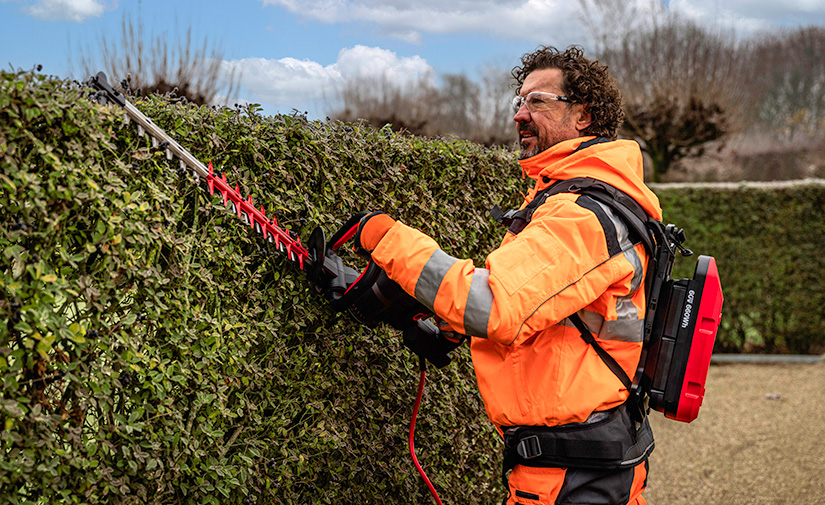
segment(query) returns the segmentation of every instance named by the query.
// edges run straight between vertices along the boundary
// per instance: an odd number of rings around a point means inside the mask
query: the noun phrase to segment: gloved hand
[[[456,332],[448,323],[437,316],[433,317],[436,326],[440,332],[442,337],[451,342],[455,344],[459,344],[468,338],[464,335]]]
[[[462,344],[466,337],[451,331],[449,337],[429,319],[420,319],[410,322],[403,330],[403,342],[405,346],[419,356],[424,358],[438,368],[442,368],[451,362],[450,353]]]
[[[363,217],[360,222],[358,230],[355,236],[355,240],[356,248],[360,249],[359,254],[363,252],[370,253],[376,248],[378,244],[388,231],[397,221],[383,212],[372,212]]]

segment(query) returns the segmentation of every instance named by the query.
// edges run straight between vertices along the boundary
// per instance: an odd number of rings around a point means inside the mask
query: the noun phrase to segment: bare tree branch
[[[228,98],[234,97],[238,90],[240,76],[235,69],[225,70],[222,64],[223,54],[219,48],[212,46],[205,37],[200,48],[194,45],[191,26],[177,41],[176,45],[170,45],[167,34],[163,33],[153,37],[147,37],[142,21],[134,22],[128,14],[124,14],[121,25],[122,39],[119,43],[102,33],[98,43],[99,53],[80,49],[82,71],[87,75],[92,75],[103,69],[114,83],[119,83],[127,91],[147,95],[153,93],[165,94],[174,92],[176,96],[184,97],[197,104],[214,104],[221,94]]]
[[[737,41],[734,33],[706,28],[667,10],[656,0],[658,7],[647,5],[644,0],[624,5],[617,0],[579,0],[587,10],[594,36],[602,45],[599,56],[619,82],[625,99],[626,121],[622,128],[622,134],[637,140],[649,157],[653,181],[657,183],[678,159],[704,154],[708,143],[723,139],[732,132],[742,128],[742,118],[748,90],[741,82],[746,63],[742,56],[744,43]],[[654,14],[638,20],[640,10],[648,9]],[[613,13],[620,24],[607,19]]]

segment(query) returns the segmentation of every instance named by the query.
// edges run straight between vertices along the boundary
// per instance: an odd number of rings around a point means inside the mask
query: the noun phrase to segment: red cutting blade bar
[[[304,268],[305,262],[309,260],[309,253],[300,243],[300,239],[293,239],[291,235],[277,226],[275,219],[269,220],[266,216],[262,205],[259,211],[253,204],[251,194],[246,200],[241,196],[238,185],[233,189],[227,182],[226,175],[222,174],[220,178],[216,177],[211,162],[208,166],[207,184],[210,194],[213,195],[215,190],[220,191],[225,206],[231,202],[239,218],[243,219],[244,214],[248,219],[248,224],[263,235],[264,239],[273,242],[279,250],[285,251],[289,259],[298,263],[300,268]]]

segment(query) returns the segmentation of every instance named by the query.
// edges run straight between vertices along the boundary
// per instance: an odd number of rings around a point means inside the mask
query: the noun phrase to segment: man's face
[[[582,131],[591,123],[589,113],[585,113],[583,104],[570,104],[566,102],[553,100],[545,110],[530,112],[526,104],[521,106],[512,119],[518,124],[519,139],[521,148],[520,159],[525,159],[536,155],[559,142],[582,136]],[[561,88],[562,74],[561,69],[551,68],[534,70],[525,79],[520,92],[521,96],[526,97],[530,92],[539,91],[563,95]]]

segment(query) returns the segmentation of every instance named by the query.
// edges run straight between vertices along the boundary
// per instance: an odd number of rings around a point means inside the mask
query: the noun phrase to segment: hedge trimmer
[[[88,85],[98,90],[95,98],[99,101],[110,101],[124,108],[126,122],[134,121],[137,125],[138,135],[142,137],[148,133],[155,149],[165,150],[167,159],[171,161],[175,158],[179,159],[181,171],[190,169],[197,183],[203,177],[211,196],[216,190],[222,195],[225,206],[229,205],[231,210],[245,223],[255,228],[267,241],[271,242],[292,261],[297,263],[300,269],[304,269],[310,258],[310,252],[302,246],[299,239],[293,237],[278,226],[276,220],[267,218],[263,206],[259,210],[253,205],[251,196],[247,199],[242,198],[237,184],[234,189],[227,182],[226,175],[216,176],[211,163],[205,165],[168,135],[165,131],[156,125],[121,94],[110,86],[104,73],[100,72],[88,81]]]
[[[237,184],[232,188],[224,173],[218,174],[210,162],[206,165],[184,148],[110,85],[104,73],[100,72],[86,83],[98,91],[94,96],[98,101],[111,102],[123,107],[127,121],[136,122],[139,136],[149,135],[154,148],[165,152],[168,161],[179,159],[181,172],[191,172],[196,183],[212,195],[219,193],[225,206],[243,222],[251,227],[307,275],[317,293],[325,296],[330,302],[331,308],[337,312],[348,311],[360,322],[372,328],[381,323],[385,323],[404,332],[405,345],[418,355],[423,357],[439,368],[451,362],[447,353],[456,346],[441,337],[438,329],[428,318],[433,314],[405,292],[371,261],[362,273],[344,265],[337,251],[354,236],[364,213],[353,215],[327,243],[323,230],[319,226],[314,229],[306,246],[294,232],[280,228],[275,218],[268,217],[263,206],[257,207],[250,196],[244,199]]]
[[[99,103],[113,103],[125,109],[125,122],[135,121],[139,137],[149,135],[155,149],[165,152],[168,161],[179,160],[181,172],[191,173],[196,183],[212,195],[219,193],[225,206],[243,222],[251,227],[307,275],[316,292],[329,300],[331,309],[337,312],[347,311],[358,321],[373,329],[382,322],[402,331],[404,344],[420,357],[421,379],[410,430],[410,451],[417,468],[438,503],[440,499],[418,463],[413,448],[413,437],[415,420],[423,391],[425,360],[440,368],[445,366],[451,361],[448,354],[461,343],[463,337],[456,340],[448,339],[429,318],[434,314],[405,292],[370,260],[365,270],[360,273],[345,264],[336,252],[356,234],[363,213],[354,215],[333,235],[329,244],[321,227],[314,228],[306,247],[295,233],[280,228],[275,218],[268,217],[263,206],[256,207],[250,195],[244,199],[237,184],[233,187],[227,180],[225,173],[217,174],[210,162],[206,165],[184,148],[108,83],[106,75],[101,71],[85,84],[98,91],[93,96]]]

